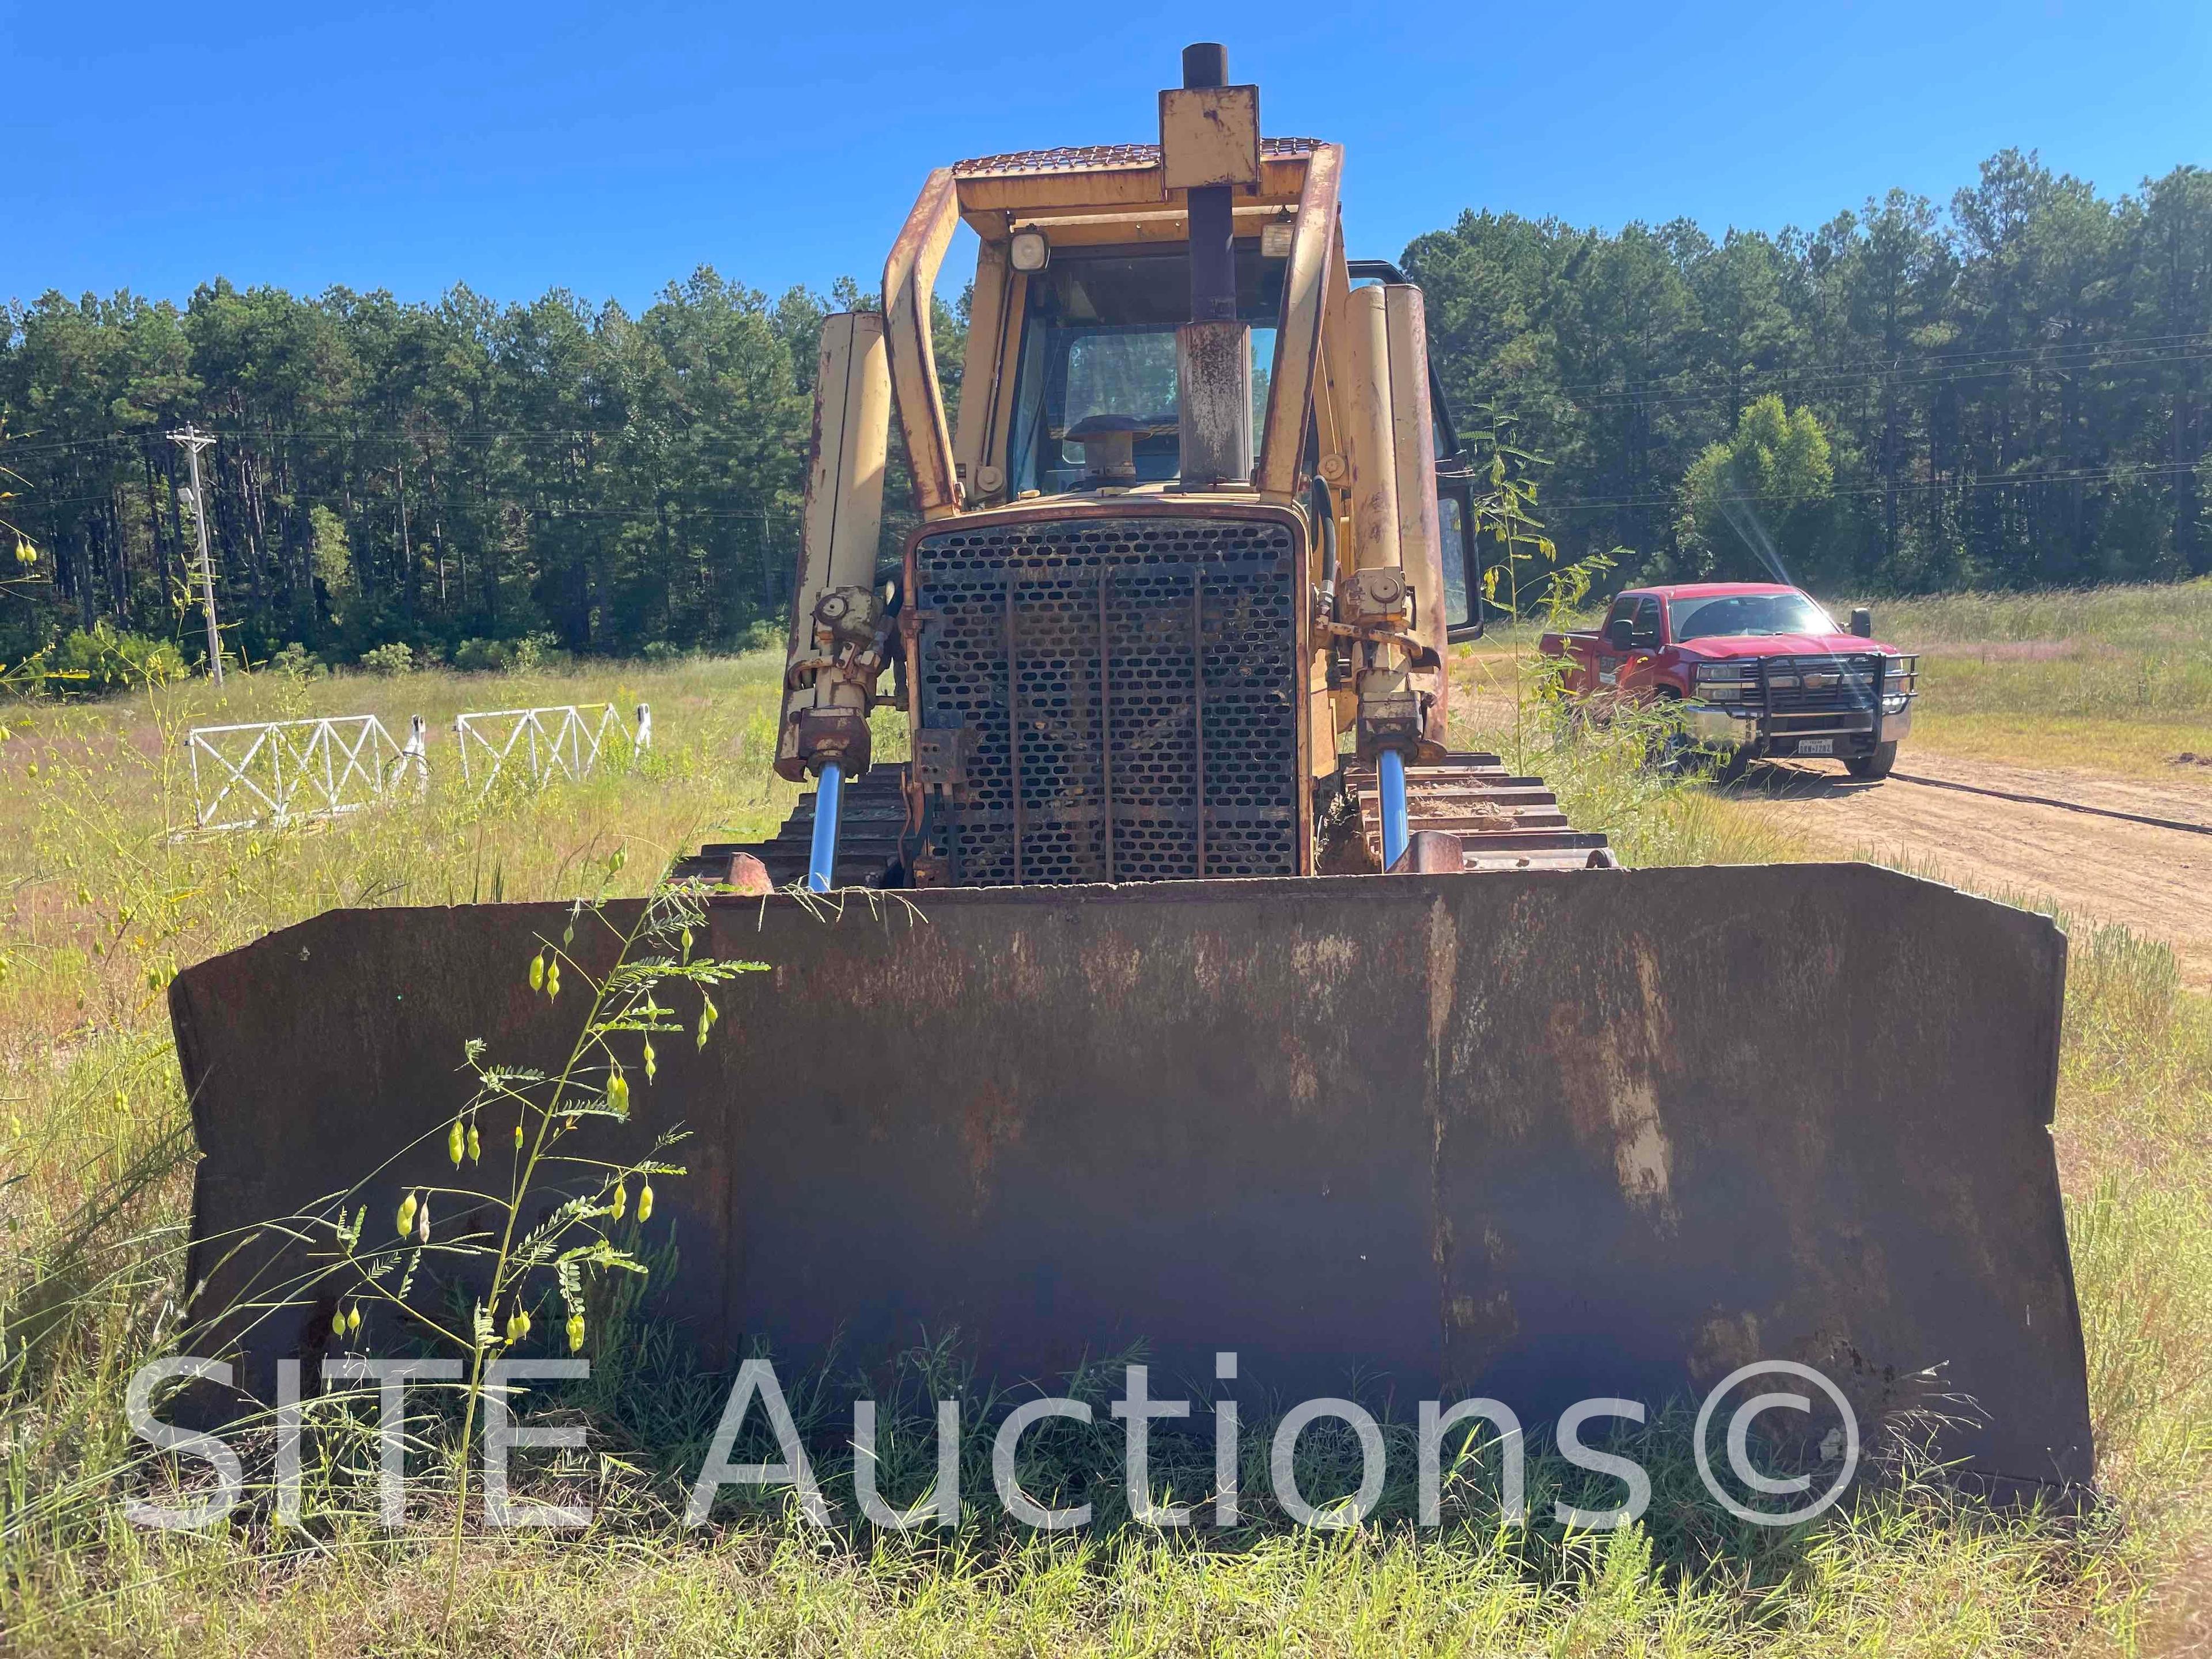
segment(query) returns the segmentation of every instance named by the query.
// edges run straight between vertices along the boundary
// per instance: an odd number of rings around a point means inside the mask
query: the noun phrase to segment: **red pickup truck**
[[[1854,777],[1876,781],[1889,775],[1899,742],[1909,732],[1917,686],[1917,658],[1872,641],[1870,612],[1854,611],[1850,631],[1840,630],[1820,605],[1795,587],[1766,583],[1710,583],[1633,589],[1619,594],[1601,629],[1545,634],[1540,649],[1568,660],[1565,687],[1570,699],[1674,700],[1683,710],[1688,738],[1725,756],[1723,774],[1732,775],[1756,757],[1840,758]]]

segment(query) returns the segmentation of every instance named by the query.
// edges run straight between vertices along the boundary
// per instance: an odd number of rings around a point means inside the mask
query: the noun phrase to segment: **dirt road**
[[[2191,775],[2154,783],[1966,761],[1908,747],[1890,780],[1866,785],[1818,763],[1759,765],[1732,793],[1803,839],[1844,855],[1872,854],[1978,891],[2029,902],[2053,899],[2075,916],[2117,922],[2173,945],[2189,984],[2212,989],[2212,785]],[[2072,803],[2084,811],[2018,798]]]

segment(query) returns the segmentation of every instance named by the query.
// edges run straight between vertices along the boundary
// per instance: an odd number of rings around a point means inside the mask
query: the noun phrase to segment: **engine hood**
[[[1900,654],[1895,647],[1846,633],[1714,636],[1700,638],[1681,643],[1677,648],[1692,659],[1715,661],[1782,656],[1879,653],[1885,655]]]

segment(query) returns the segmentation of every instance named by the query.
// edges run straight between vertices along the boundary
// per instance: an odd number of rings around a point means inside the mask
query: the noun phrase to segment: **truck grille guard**
[[[1771,738],[1859,736],[1878,732],[1886,696],[1917,695],[1917,657],[1850,653],[1747,659],[1740,663],[1741,691],[1734,698],[1712,698],[1713,706],[1759,715],[1763,735]],[[1891,663],[1899,666],[1899,674],[1885,673]]]

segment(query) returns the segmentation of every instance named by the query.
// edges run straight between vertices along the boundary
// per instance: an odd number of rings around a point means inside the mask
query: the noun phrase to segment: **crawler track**
[[[1460,837],[1467,871],[1607,868],[1613,861],[1604,835],[1574,830],[1541,778],[1511,775],[1495,754],[1454,753],[1437,764],[1407,769],[1411,830],[1446,831]],[[902,766],[879,766],[845,791],[836,884],[879,887],[902,856],[900,839],[906,823]],[[708,843],[671,871],[677,878],[726,879],[735,854],[758,857],[777,887],[805,881],[810,852],[816,796],[805,793],[775,837],[758,842]],[[1381,869],[1380,805],[1375,768],[1356,764],[1346,770],[1346,792],[1358,805],[1363,853],[1336,869]]]
[[[888,870],[901,859],[900,838],[906,823],[906,807],[902,792],[906,767],[897,764],[877,767],[842,792],[835,886],[883,887]],[[775,886],[804,884],[808,870],[817,796],[811,789],[803,794],[774,838],[757,842],[706,843],[695,856],[678,860],[671,872],[672,878],[721,881],[727,878],[732,856],[744,852],[762,860]]]
[[[1541,777],[1512,775],[1494,753],[1450,753],[1438,764],[1409,767],[1407,772],[1410,832],[1443,831],[1460,836],[1466,871],[1608,868],[1614,863],[1605,835],[1574,830]],[[1367,868],[1381,869],[1382,832],[1379,785],[1373,764],[1357,764],[1346,769],[1346,788],[1358,804]]]

